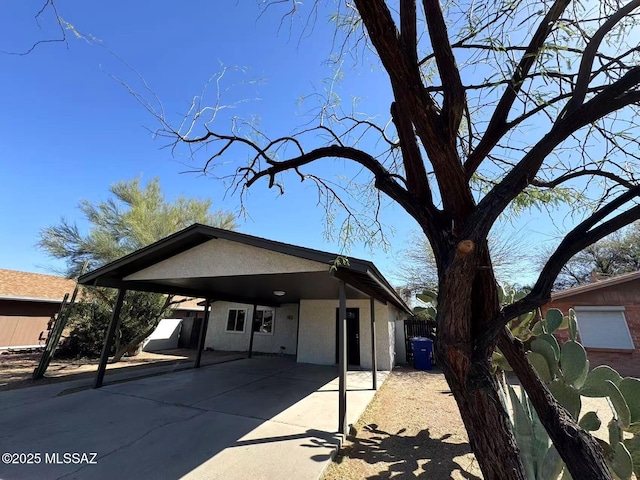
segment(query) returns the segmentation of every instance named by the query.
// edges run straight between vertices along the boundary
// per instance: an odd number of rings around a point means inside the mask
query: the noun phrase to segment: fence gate
[[[411,338],[420,337],[430,338],[435,341],[436,322],[433,320],[429,320],[425,321],[413,319],[404,320],[405,341],[406,361],[409,365],[413,365],[413,354]]]

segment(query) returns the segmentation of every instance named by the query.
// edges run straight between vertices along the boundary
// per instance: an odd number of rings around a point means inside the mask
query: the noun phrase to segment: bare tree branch
[[[629,181],[611,172],[601,170],[589,169],[583,169],[576,171],[567,173],[549,181],[545,181],[537,179],[531,180],[531,185],[538,187],[554,188],[570,180],[577,178],[586,176],[591,177],[603,177],[612,180],[618,184],[629,189],[633,189],[636,185]]]
[[[465,238],[484,238],[497,218],[513,199],[523,191],[532,181],[546,157],[562,142],[579,129],[627,105],[640,101],[640,92],[636,91],[626,92],[640,82],[640,67],[635,67],[628,72],[619,80],[610,85],[561,121],[555,124],[553,129],[531,148],[518,164],[483,198],[478,207],[470,217],[465,228]]]
[[[407,187],[410,193],[424,199],[431,208],[435,209],[433,202],[433,198],[429,187],[429,183],[424,166],[424,162],[422,158],[413,127],[407,115],[403,113],[397,103],[393,103],[391,109],[392,118],[397,130],[400,141],[400,145],[407,181]]]
[[[416,0],[400,0],[400,14],[401,34],[400,36],[402,47],[410,62],[417,64],[417,30],[416,7]]]
[[[38,46],[49,43],[67,43],[66,30],[69,26],[69,25],[59,14],[56,6],[53,0],[45,0],[45,1],[41,8],[34,17],[35,21],[38,22],[41,17],[49,7],[53,13],[60,32],[60,38],[45,39],[39,40],[32,44],[27,50],[20,52],[16,52],[0,50],[0,53],[8,55],[24,56],[28,55],[35,50]]]
[[[506,125],[508,115],[519,91],[522,86],[522,82],[534,64],[545,41],[555,24],[569,4],[571,0],[556,0],[541,21],[512,77],[510,85],[506,89],[492,116],[481,141],[476,147],[466,161],[464,167],[468,180],[472,176],[486,156],[493,148],[507,130]]]
[[[455,135],[458,131],[466,104],[465,93],[452,49],[449,40],[449,36],[439,0],[423,0],[426,20],[436,62],[442,83],[444,96],[442,114],[449,137],[455,140]]]
[[[412,65],[401,48],[396,27],[387,5],[381,0],[355,0],[356,5],[373,44],[390,78],[396,97],[396,101],[409,116],[433,166],[445,209],[451,211],[453,216],[461,221],[466,217],[473,207],[473,199],[458,158],[455,145],[443,131],[433,98],[424,89],[418,66]]]
[[[556,278],[567,261],[580,251],[616,231],[640,219],[640,205],[636,205],[606,221],[602,221],[625,204],[640,197],[640,185],[630,189],[597,211],[571,230],[564,238],[544,266],[531,292],[519,301],[504,308],[500,319],[504,324],[521,314],[542,306],[550,300],[551,291]]]
[[[559,116],[557,120],[561,120],[564,116],[573,112],[583,103],[586,95],[589,83],[592,77],[592,66],[597,52],[604,37],[621,21],[632,11],[640,6],[640,0],[632,0],[608,18],[592,37],[582,55],[578,76],[573,96]]]

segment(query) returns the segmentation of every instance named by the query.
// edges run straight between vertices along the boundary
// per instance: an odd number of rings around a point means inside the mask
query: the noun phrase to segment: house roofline
[[[136,260],[140,259],[151,253],[176,245],[180,248],[181,241],[185,243],[184,251],[213,239],[221,239],[228,240],[315,261],[329,264],[341,255],[333,253],[308,248],[268,239],[196,223],[182,230],[94,270],[79,277],[78,282],[85,285],[90,285],[98,277],[131,264]],[[355,262],[357,269],[363,272],[369,267],[375,268],[372,262],[354,257],[347,257],[350,263]],[[175,255],[172,251],[165,258]],[[199,234],[201,238],[194,238]],[[189,238],[192,242],[186,242]]]
[[[18,296],[4,295],[0,295],[0,300],[17,301],[26,301],[44,303],[62,303],[63,298],[56,299],[50,298],[38,297]]]
[[[96,285],[101,277],[122,278],[128,274],[127,269],[138,271],[150,265],[166,259],[214,239],[222,239],[269,250],[329,265],[333,263],[340,255],[290,244],[196,223],[182,230],[110,263],[98,268],[79,277],[78,283],[84,285]],[[410,312],[409,308],[402,299],[389,284],[372,262],[358,258],[345,256],[349,262],[348,266],[342,267],[373,277],[383,290],[388,290],[397,305],[402,307],[405,311]]]
[[[619,275],[608,279],[595,282],[566,289],[552,294],[551,301],[593,291],[599,289],[617,285],[631,281],[640,279],[640,271]]]

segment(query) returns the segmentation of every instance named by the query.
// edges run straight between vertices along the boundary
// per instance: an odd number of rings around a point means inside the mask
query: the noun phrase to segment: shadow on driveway
[[[335,432],[337,425],[337,392],[325,392],[323,388],[331,388],[337,372],[337,368],[295,364],[292,360],[276,357],[257,357],[107,386],[98,390],[87,390],[24,404],[10,400],[11,391],[0,394],[0,431],[11,433],[0,436],[0,452],[35,453],[71,453],[97,453],[97,465],[40,463],[28,465],[0,465],[0,479],[61,478],[101,479],[106,478],[172,478],[255,479],[283,478],[293,471],[297,479],[316,479],[340,442]],[[354,423],[375,393],[364,389],[359,375],[349,382],[349,421]],[[32,395],[39,395],[38,387],[33,387]]]

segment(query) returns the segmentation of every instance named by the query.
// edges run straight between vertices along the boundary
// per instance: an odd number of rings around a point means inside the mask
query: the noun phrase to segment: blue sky
[[[256,2],[228,1],[177,3],[161,0],[152,4],[128,1],[92,2],[69,0],[57,3],[60,15],[84,34],[98,38],[104,47],[76,38],[68,31],[69,42],[40,45],[27,56],[0,55],[1,154],[0,161],[0,212],[3,218],[0,239],[0,268],[46,272],[57,265],[34,246],[41,228],[55,223],[62,217],[80,221],[77,205],[82,198],[94,201],[106,199],[109,185],[124,179],[159,177],[168,198],[183,195],[211,198],[215,207],[238,211],[238,197],[226,196],[222,183],[196,174],[184,174],[185,166],[148,132],[158,127],[154,119],[111,75],[121,77],[139,91],[144,89],[137,76],[109,52],[113,52],[137,71],[160,98],[168,115],[176,119],[187,110],[192,98],[221,66],[251,67],[247,74],[231,74],[225,86],[233,86],[223,101],[250,100],[237,105],[232,114],[246,116],[257,114],[270,133],[288,133],[307,118],[297,101],[302,95],[325,88],[323,81],[334,73],[326,61],[331,51],[332,26],[323,18],[318,19],[311,35],[300,37],[304,19],[290,27],[286,22],[278,29],[283,10],[271,9],[261,17]],[[285,195],[280,197],[263,182],[252,188],[246,206],[250,218],[240,221],[242,232],[330,251],[340,250],[338,242],[324,239],[323,210],[318,206],[315,187],[288,176]],[[37,2],[8,1],[0,4],[0,51],[25,51],[36,40],[58,36],[49,11],[41,20],[40,30],[33,20]],[[383,75],[363,59],[356,72],[337,89],[347,103],[353,90],[361,97],[361,109],[386,115],[389,108],[388,85]],[[405,247],[404,238],[418,226],[398,206],[386,206],[382,221],[393,227],[391,252],[354,246],[350,254],[371,259],[393,280],[394,253]],[[318,173],[330,176],[353,172],[342,162],[331,162],[316,167]],[[537,239],[546,234],[533,217],[522,219],[515,227],[532,226]],[[262,78],[259,84],[241,83]]]

